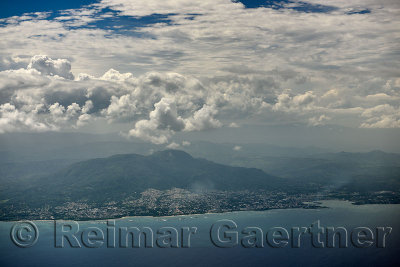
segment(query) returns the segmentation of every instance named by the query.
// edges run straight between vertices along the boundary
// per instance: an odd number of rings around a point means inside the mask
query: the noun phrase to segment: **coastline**
[[[67,218],[53,219],[38,219],[40,220],[33,219],[11,220],[0,220],[0,223],[15,223],[23,221],[48,222],[61,221],[93,222],[102,222],[106,223],[106,221],[111,220],[122,220],[138,218],[144,218],[157,219],[161,220],[163,218],[193,217],[198,216],[225,214],[245,212],[263,212],[268,211],[291,210],[308,210],[329,209],[341,207],[349,207],[354,206],[358,207],[374,205],[400,205],[400,204],[396,203],[371,203],[359,204],[353,201],[340,199],[328,199],[324,200],[318,200],[314,202],[303,202],[306,204],[310,203],[318,205],[307,208],[302,207],[296,208],[273,208],[261,210],[237,210],[221,212],[194,213],[160,216],[142,215],[126,216],[111,218],[82,219]],[[342,205],[328,205],[326,204],[339,203]]]
[[[330,199],[326,200],[320,200],[313,202],[303,202],[306,204],[310,203],[311,204],[317,204],[309,208],[300,207],[298,208],[273,208],[261,210],[236,210],[221,212],[194,213],[186,214],[182,214],[162,216],[141,215],[127,216],[112,218],[107,218],[85,219],[73,219],[68,218],[52,219],[41,219],[37,220],[33,219],[21,220],[0,220],[0,223],[14,223],[24,221],[49,222],[59,221],[66,221],[89,222],[105,222],[109,220],[122,220],[134,218],[150,218],[154,219],[171,218],[176,218],[181,216],[183,217],[202,216],[209,215],[226,214],[242,212],[259,212],[283,210],[307,210],[311,209],[315,210],[322,209],[328,209],[333,207],[323,206],[324,202],[328,202],[337,201],[344,203],[348,203],[351,205],[359,206],[366,205],[372,205],[368,204],[356,205],[352,202],[348,200],[341,200],[337,199],[335,200]],[[384,204],[375,204],[378,205],[386,205]]]

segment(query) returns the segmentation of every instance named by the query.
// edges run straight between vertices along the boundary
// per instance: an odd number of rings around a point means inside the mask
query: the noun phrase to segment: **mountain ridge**
[[[91,199],[95,201],[103,201],[116,199],[123,196],[136,195],[150,188],[161,190],[165,190],[173,188],[181,188],[196,192],[219,190],[219,191],[230,190],[235,191],[265,189],[271,190],[279,188],[283,182],[280,178],[270,175],[259,169],[254,168],[234,167],[212,162],[204,159],[194,158],[186,152],[178,150],[166,150],[156,152],[147,156],[136,154],[120,154],[105,158],[98,158],[74,163],[68,167],[51,175],[39,178],[33,186],[24,192],[25,199],[42,199],[38,202],[45,202],[47,198],[84,199]]]

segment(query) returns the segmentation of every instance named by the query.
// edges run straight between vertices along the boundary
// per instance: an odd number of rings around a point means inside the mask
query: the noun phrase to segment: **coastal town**
[[[42,207],[31,207],[25,204],[17,205],[3,205],[0,211],[0,220],[20,220],[24,219],[35,220],[63,219],[80,220],[87,220],[111,218],[119,218],[129,216],[165,216],[227,212],[236,211],[257,211],[273,209],[304,208],[304,209],[323,208],[318,201],[328,199],[338,199],[351,201],[355,204],[382,204],[399,203],[399,193],[387,191],[378,192],[371,194],[351,194],[343,192],[307,193],[290,193],[279,191],[251,191],[247,190],[241,191],[222,191],[194,192],[179,188],[173,188],[168,190],[149,189],[143,192],[127,197],[120,201],[110,201],[101,203],[91,202],[83,199],[78,201],[69,201],[55,205],[48,204]]]

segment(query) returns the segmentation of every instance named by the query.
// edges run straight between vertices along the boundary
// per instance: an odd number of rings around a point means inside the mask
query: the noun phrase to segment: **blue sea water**
[[[236,212],[220,214],[211,214],[165,217],[129,217],[116,220],[115,228],[128,227],[151,227],[157,239],[157,230],[163,227],[173,227],[179,230],[184,227],[197,227],[197,232],[191,236],[190,248],[160,248],[156,245],[152,248],[125,248],[119,247],[119,240],[116,236],[116,248],[107,247],[106,243],[99,248],[90,248],[83,246],[81,238],[81,231],[90,227],[96,227],[107,233],[107,226],[106,221],[93,221],[79,222],[80,232],[76,235],[81,244],[81,248],[71,248],[68,242],[64,242],[64,248],[55,248],[55,221],[33,221],[39,232],[37,243],[27,248],[20,248],[12,242],[10,232],[15,222],[0,222],[0,266],[370,266],[400,266],[400,205],[367,205],[357,206],[345,201],[324,201],[323,205],[329,207],[318,209],[287,209],[252,212]],[[367,248],[357,248],[349,241],[349,248],[316,248],[311,245],[311,237],[308,233],[301,237],[301,248],[293,248],[290,243],[282,248],[272,248],[265,240],[265,235],[272,227],[283,227],[289,231],[293,227],[308,227],[316,221],[320,222],[321,227],[345,227],[350,234],[355,227],[367,227],[372,229],[376,238],[375,227],[392,227],[392,232],[386,237],[386,248],[378,248],[374,245]],[[239,239],[244,236],[240,232],[246,227],[259,227],[264,232],[264,247],[258,248],[245,248],[240,245],[230,248],[217,248],[210,239],[210,228],[220,220],[231,220],[237,224],[237,229],[230,229],[239,232]],[[327,236],[323,235],[322,242]]]

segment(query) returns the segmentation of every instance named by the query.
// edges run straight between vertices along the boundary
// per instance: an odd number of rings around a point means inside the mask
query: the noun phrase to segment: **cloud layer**
[[[324,5],[324,1],[310,0],[283,5],[279,10],[267,7],[247,8],[241,3],[227,0],[205,1],[139,1],[107,0],[81,9],[67,10],[55,14],[37,13],[0,20],[0,73],[0,132],[61,130],[81,127],[95,121],[131,125],[126,135],[157,143],[167,143],[176,132],[201,131],[224,126],[239,127],[244,123],[303,123],[312,127],[329,124],[366,128],[400,128],[400,81],[398,43],[400,38],[399,1],[329,1],[332,8],[325,12],[301,12],[295,5]]]

